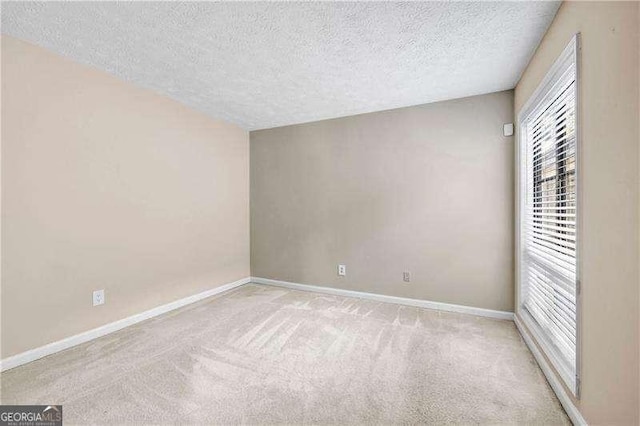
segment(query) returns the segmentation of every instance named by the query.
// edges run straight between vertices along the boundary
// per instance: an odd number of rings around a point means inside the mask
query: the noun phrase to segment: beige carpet
[[[3,404],[62,404],[66,424],[117,424],[304,423],[343,424],[347,423],[512,424],[566,424],[570,423],[512,322],[251,284],[208,300],[1,374]]]

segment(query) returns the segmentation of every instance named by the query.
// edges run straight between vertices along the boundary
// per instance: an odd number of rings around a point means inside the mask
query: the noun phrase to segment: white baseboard
[[[277,280],[257,277],[251,277],[251,282],[282,287],[299,290],[317,292],[348,297],[368,299],[377,301],[418,307],[439,310],[507,320],[513,320],[514,312],[500,311],[438,302],[377,294],[312,285]]]
[[[535,343],[530,335],[517,316],[513,316],[516,326],[528,347],[534,356],[538,364],[567,414],[574,425],[579,426],[587,425],[588,424],[572,401],[562,384],[560,379],[556,375]]]
[[[180,308],[251,282],[305,291],[310,291],[341,296],[367,299],[377,301],[480,316],[514,321],[521,335],[540,366],[548,381],[574,425],[587,425],[586,421],[575,406],[562,385],[530,336],[513,312],[501,311],[423,300],[391,296],[290,282],[257,277],[248,277],[163,305],[105,325],[43,346],[9,357],[0,361],[0,371],[5,371],[106,335],[143,321]]]
[[[250,278],[248,277],[229,283],[217,287],[143,312],[102,326],[25,352],[9,357],[0,361],[0,371],[4,371],[33,361],[117,331],[140,322],[160,315],[232,289],[250,282]]]

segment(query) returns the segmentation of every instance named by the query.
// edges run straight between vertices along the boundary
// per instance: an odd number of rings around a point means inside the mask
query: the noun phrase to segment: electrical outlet
[[[105,298],[104,289],[100,289],[102,290],[97,290],[93,292],[93,306],[96,306],[101,305],[105,303]]]
[[[340,264],[339,266],[338,264],[338,275],[341,276],[346,276],[346,265],[344,265]]]
[[[407,271],[403,272],[403,281],[406,282],[410,282],[411,278],[411,273]]]

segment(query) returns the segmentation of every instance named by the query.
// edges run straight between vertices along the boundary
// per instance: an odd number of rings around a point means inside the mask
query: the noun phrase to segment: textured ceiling
[[[413,105],[513,88],[558,8],[559,2],[352,2],[273,3],[269,2],[56,2],[50,3],[2,2],[2,32],[34,43],[80,62],[100,68],[135,84],[164,94],[211,116],[235,123],[246,129],[259,129]]]

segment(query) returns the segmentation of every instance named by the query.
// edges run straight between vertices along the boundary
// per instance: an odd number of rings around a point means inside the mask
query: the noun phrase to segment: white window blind
[[[577,141],[576,121],[577,111],[577,36],[563,53],[521,114],[520,121],[520,252],[519,256],[520,310],[529,327],[545,352],[570,388],[577,394],[577,298],[578,294],[577,263]]]

